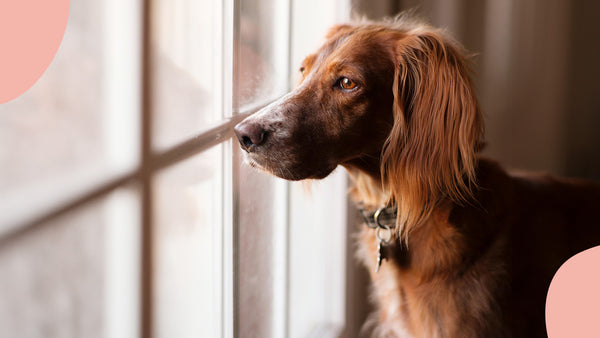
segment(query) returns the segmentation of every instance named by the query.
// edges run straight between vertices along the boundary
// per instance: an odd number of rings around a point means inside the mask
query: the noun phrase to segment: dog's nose
[[[263,143],[265,139],[267,133],[261,125],[255,123],[245,122],[241,122],[234,127],[234,131],[239,141],[242,148],[248,152],[252,152],[255,148]]]

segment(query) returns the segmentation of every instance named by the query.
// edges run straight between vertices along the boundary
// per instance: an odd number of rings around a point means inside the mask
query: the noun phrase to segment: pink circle
[[[64,35],[68,19],[70,0],[7,0],[0,3],[0,104],[7,102],[21,95],[37,81],[49,66],[57,51]]]
[[[546,327],[549,338],[559,338],[576,337],[580,338],[593,337],[600,337],[600,245],[582,252],[572,257],[562,265],[553,278],[548,291],[546,303]]]

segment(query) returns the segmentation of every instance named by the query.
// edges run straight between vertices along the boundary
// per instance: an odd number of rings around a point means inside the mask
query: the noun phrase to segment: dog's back
[[[512,288],[514,319],[524,328],[535,326],[545,335],[545,304],[548,288],[553,276],[561,265],[573,255],[600,244],[600,219],[597,211],[600,206],[600,185],[590,182],[546,176],[521,175],[513,178],[515,188],[510,207],[512,211],[509,233],[512,250],[510,258],[514,270]],[[531,322],[524,321],[528,313],[533,317]],[[522,336],[533,336],[524,334]]]
[[[498,305],[504,307],[502,316],[506,320],[505,325],[511,328],[512,335],[520,337],[546,337],[544,312],[547,291],[553,276],[563,263],[577,253],[600,244],[600,219],[597,214],[600,203],[600,184],[583,180],[560,178],[545,175],[521,173],[508,175],[494,162],[480,159],[478,173],[480,184],[474,205],[456,207],[450,217],[456,227],[470,234],[480,245],[481,257],[495,257],[487,262],[489,269],[496,272],[500,268],[506,280],[500,282],[506,285],[499,288]],[[499,251],[491,255],[484,252],[491,249]]]

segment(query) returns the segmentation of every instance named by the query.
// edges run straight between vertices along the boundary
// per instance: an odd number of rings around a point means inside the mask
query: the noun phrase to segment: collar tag
[[[397,207],[386,207],[375,210],[375,212],[367,212],[365,209],[361,208],[359,210],[365,221],[367,226],[368,227],[376,230],[376,237],[378,242],[377,249],[377,257],[375,269],[376,274],[379,270],[383,260],[387,260],[386,247],[392,242],[394,235],[393,233],[395,228],[397,216]]]

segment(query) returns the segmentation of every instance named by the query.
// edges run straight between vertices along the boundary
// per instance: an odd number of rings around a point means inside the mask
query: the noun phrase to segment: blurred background
[[[600,105],[599,86],[596,79],[600,76],[600,45],[600,29],[597,24],[600,5],[595,1],[543,0],[489,0],[485,1],[457,0],[389,0],[362,1],[353,0],[354,10],[370,18],[377,19],[407,9],[413,9],[431,24],[445,29],[475,55],[474,78],[486,122],[487,147],[485,153],[510,168],[549,172],[555,174],[600,179],[600,133],[596,132],[600,124]]]
[[[600,99],[596,79],[600,77],[600,29],[596,24],[600,6],[592,1],[544,0],[324,0],[146,0],[72,1],[69,22],[62,44],[48,71],[26,94],[0,107],[0,337],[357,337],[370,310],[366,272],[354,260],[354,236],[360,221],[352,204],[346,200],[347,178],[343,170],[337,170],[325,180],[306,185],[284,182],[243,166],[237,146],[231,139],[231,129],[240,119],[290,90],[297,80],[300,61],[320,44],[323,34],[333,23],[348,21],[352,13],[374,19],[392,16],[408,8],[433,25],[444,28],[474,54],[474,80],[486,121],[487,154],[507,167],[600,180],[600,132]]]

